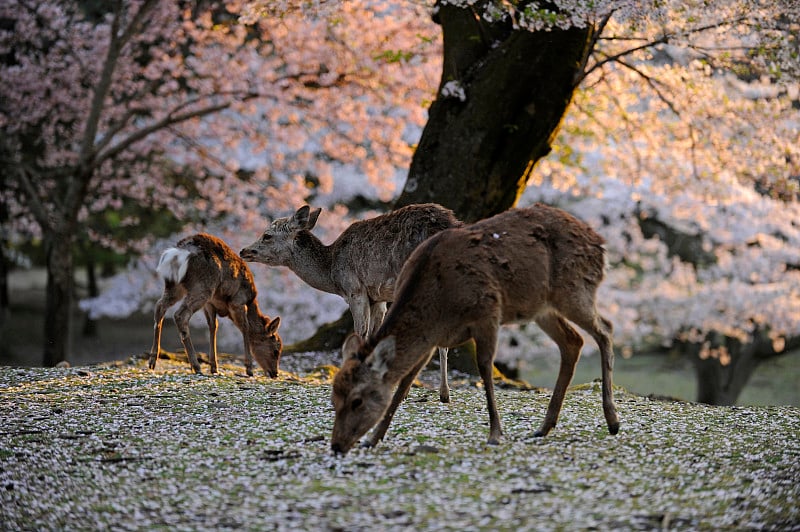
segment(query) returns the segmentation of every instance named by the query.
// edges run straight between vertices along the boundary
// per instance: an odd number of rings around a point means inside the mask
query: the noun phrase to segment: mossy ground
[[[800,409],[793,407],[710,407],[688,403],[654,401],[617,389],[616,395],[623,426],[617,436],[609,436],[602,417],[599,384],[574,386],[567,395],[558,428],[545,438],[532,437],[550,399],[547,392],[499,388],[498,401],[506,438],[499,446],[486,446],[488,422],[483,391],[468,380],[455,382],[451,405],[439,404],[436,386],[413,388],[380,446],[337,457],[328,451],[333,414],[330,404],[330,372],[324,369],[301,377],[283,372],[279,379],[245,378],[239,366],[225,365],[219,376],[194,376],[183,363],[162,360],[154,373],[141,363],[59,369],[0,368],[0,529],[127,529],[216,530],[229,528],[295,530],[440,529],[444,530],[707,529],[800,529]]]

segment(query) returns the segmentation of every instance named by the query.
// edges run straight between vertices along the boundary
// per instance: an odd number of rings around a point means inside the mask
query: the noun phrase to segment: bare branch
[[[156,0],[145,0],[131,22],[121,35],[119,34],[123,2],[118,2],[112,22],[108,50],[99,81],[95,88],[90,109],[90,113],[84,134],[79,159],[82,165],[87,164],[92,157],[93,153],[92,147],[98,130],[100,117],[103,111],[105,99],[110,89],[113,75],[120,54],[125,45],[137,30],[145,16],[156,4]]]
[[[656,79],[646,74],[636,67],[618,58],[617,63],[631,70],[640,76],[656,94],[661,101],[663,101],[676,116],[681,116],[680,112],[674,104],[663,92],[659,86],[660,82]]]
[[[28,200],[28,205],[36,221],[40,226],[44,234],[52,231],[54,221],[45,207],[45,202],[43,201],[24,166],[20,165],[13,165],[14,172],[10,175],[21,185],[21,190],[25,195]],[[57,202],[51,202],[55,208]]]
[[[233,99],[182,113],[175,114],[177,110],[184,108],[192,103],[196,103],[197,99],[193,102],[185,102],[159,120],[153,123],[148,126],[136,131],[106,151],[98,154],[96,158],[96,164],[114,157],[135,143],[145,138],[155,132],[176,124],[195,118],[209,115],[225,109],[231,106],[235,101]],[[256,93],[248,93],[240,101],[245,101],[260,96]]]
[[[610,12],[593,28],[590,41],[587,47],[587,51],[577,71],[573,80],[573,87],[577,87],[583,80],[587,76],[589,72],[585,70],[589,59],[591,56],[591,51],[595,49],[599,38],[609,21],[612,14],[612,12]]]

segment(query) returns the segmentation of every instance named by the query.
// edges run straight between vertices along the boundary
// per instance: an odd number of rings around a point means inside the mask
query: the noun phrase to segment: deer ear
[[[370,368],[375,372],[379,374],[380,378],[384,377],[388,371],[389,365],[395,358],[396,347],[395,336],[388,336],[379,342],[374,348],[370,358]]]
[[[305,229],[309,230],[313,229],[317,222],[317,220],[321,212],[322,208],[318,208],[310,212],[307,223]]]
[[[273,335],[277,333],[278,327],[280,326],[281,320],[279,316],[270,321],[266,326],[266,327],[267,334]]]
[[[309,219],[310,206],[304,205],[297,210],[291,219],[292,226],[296,229],[305,229]]]
[[[353,333],[348,336],[343,344],[342,349],[343,362],[344,362],[350,359],[358,357],[359,351],[363,344],[362,340],[359,336]]]

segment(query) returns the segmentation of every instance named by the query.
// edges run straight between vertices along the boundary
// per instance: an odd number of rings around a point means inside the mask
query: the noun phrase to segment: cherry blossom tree
[[[111,235],[88,223],[92,214],[122,207],[124,201],[135,201],[154,209],[167,209],[178,219],[204,224],[227,213],[239,218],[241,224],[262,225],[261,206],[277,207],[302,201],[309,181],[329,189],[331,164],[353,164],[376,178],[409,157],[411,148],[398,138],[410,122],[404,111],[382,112],[402,97],[414,97],[414,81],[427,75],[425,68],[412,68],[392,55],[427,43],[424,35],[379,10],[364,10],[338,24],[325,22],[309,25],[300,36],[281,20],[259,20],[250,25],[240,24],[236,2],[175,2],[163,0],[117,1],[109,4],[74,1],[35,2],[20,0],[0,5],[0,102],[0,157],[5,168],[2,193],[12,239],[41,238],[46,252],[48,273],[43,362],[50,366],[68,358],[73,277],[73,245],[79,232],[108,247],[143,249],[149,240],[124,241],[131,231]],[[376,37],[355,29],[374,24],[376,17],[389,33]],[[318,94],[336,86],[346,97],[333,104]],[[401,74],[413,82],[398,86],[384,81]],[[141,220],[132,214],[120,222],[133,228]],[[387,77],[373,74],[380,67]]]
[[[713,299],[722,312],[698,304],[692,316],[671,314],[672,326],[663,321],[655,328],[669,341],[689,336],[699,341],[711,331],[746,341],[753,333],[766,334],[771,346],[783,346],[787,335],[796,334],[798,316],[789,309],[798,308],[794,269],[798,259],[784,250],[797,238],[793,225],[779,231],[785,244],[766,270],[740,285],[729,281],[740,278],[741,262],[730,258],[742,254],[746,234],[760,251],[768,238],[758,231],[737,231],[735,239],[705,218],[691,221],[685,233],[686,215],[676,208],[714,209],[716,219],[734,204],[753,203],[752,191],[787,203],[782,209],[789,221],[796,209],[799,155],[797,138],[798,3],[747,1],[716,3],[596,1],[516,2],[444,0],[435,3],[434,16],[443,31],[443,64],[436,96],[397,205],[432,200],[450,206],[465,220],[479,219],[515,205],[527,184],[547,182],[585,194],[605,194],[600,182],[609,178],[631,186],[632,196],[641,196],[627,214],[636,225],[625,229],[627,244],[618,248],[617,263],[631,267],[626,289],[638,288],[642,269],[651,273],[655,284],[679,271],[693,272],[686,288],[717,292]],[[646,251],[640,262],[630,260],[633,247],[653,248],[643,242],[655,223],[693,239],[702,255],[681,257],[695,264],[688,269],[671,259],[675,251],[664,247],[663,266],[654,267]],[[762,312],[737,302],[756,278],[775,283],[779,276],[787,280],[764,291],[762,304],[782,293],[765,333]],[[252,2],[249,9],[330,17],[332,2],[304,3],[286,2]],[[722,348],[702,348],[700,358],[731,365]],[[587,170],[597,174],[590,181],[580,179]],[[633,323],[653,323],[641,313]],[[708,239],[698,232],[713,229],[718,231]],[[566,114],[568,131],[558,131]]]
[[[798,173],[797,2],[742,0],[723,3],[560,0],[556,2],[443,1],[435,4],[382,0],[354,3],[319,0],[269,0],[209,9],[153,3],[152,10],[168,9],[171,15],[150,18],[147,32],[133,33],[117,60],[164,89],[141,96],[122,87],[134,73],[112,78],[122,88],[108,96],[90,146],[112,135],[105,148],[152,121],[209,101],[228,107],[144,134],[97,168],[74,220],[78,228],[92,211],[112,206],[120,196],[158,203],[202,227],[217,219],[233,240],[263,229],[264,215],[290,211],[299,201],[343,196],[342,187],[386,201],[398,194],[397,204],[438,200],[469,221],[518,204],[543,199],[560,205],[593,222],[607,238],[611,263],[604,300],[616,325],[618,342],[633,349],[685,339],[709,344],[701,353],[709,360],[726,361],[727,354],[707,341],[714,331],[744,339],[763,332],[774,347],[800,330],[798,279],[797,177]],[[15,102],[0,117],[10,134],[1,151],[14,169],[6,196],[16,233],[48,234],[34,216],[26,190],[48,183],[48,191],[60,190],[49,177],[64,161],[49,162],[37,147],[67,146],[68,133],[86,131],[84,114],[73,112],[75,127],[40,119],[47,130],[28,125],[26,106]],[[3,79],[16,79],[48,55],[50,47],[24,43],[35,31],[3,33]],[[144,1],[94,18],[76,7],[73,19],[87,22],[81,33],[100,32],[88,45],[63,47],[69,50],[96,49],[105,58],[114,20],[130,21]],[[34,101],[15,84],[3,90],[48,118],[63,114],[65,94],[50,88]],[[154,248],[139,263],[141,278],[129,273],[116,287],[144,305],[130,290],[150,294]],[[98,69],[104,62],[56,57],[29,77],[54,81],[83,64]],[[21,2],[35,24],[65,32],[79,25],[36,13],[39,4]],[[61,85],[84,91],[82,108],[89,109],[97,77]],[[279,302],[289,312],[314,298],[298,293]],[[668,241],[668,234],[691,240],[701,258]],[[82,136],[76,135],[67,153],[77,161]],[[8,9],[1,20],[17,20],[25,9]],[[403,187],[394,188],[400,169],[409,169]],[[177,37],[197,26],[188,45]],[[530,344],[510,330],[520,349]]]

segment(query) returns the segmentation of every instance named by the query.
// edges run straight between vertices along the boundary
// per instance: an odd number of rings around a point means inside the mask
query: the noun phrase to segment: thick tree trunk
[[[73,263],[71,234],[56,233],[47,236],[45,242],[47,275],[44,329],[44,343],[43,366],[51,367],[63,361],[67,361],[71,354],[71,318],[73,287]]]
[[[573,95],[575,80],[590,45],[590,30],[577,28],[542,32],[512,31],[506,23],[488,23],[470,10],[451,6],[442,6],[438,14],[444,37],[444,67],[438,97],[429,110],[429,119],[413,159],[405,186],[395,206],[434,201],[453,209],[457,216],[466,221],[475,221],[513,207],[527,182],[536,162],[550,152],[551,144]],[[456,82],[464,91],[464,100],[442,94],[442,88],[449,82]]]

